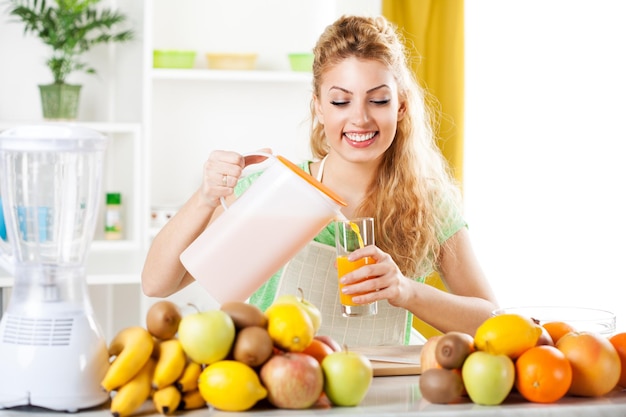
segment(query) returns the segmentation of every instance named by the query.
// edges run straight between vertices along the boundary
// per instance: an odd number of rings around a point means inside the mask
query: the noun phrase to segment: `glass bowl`
[[[609,336],[615,332],[616,318],[613,313],[605,310],[579,307],[539,306],[525,306],[523,307],[513,307],[496,309],[492,313],[493,315],[504,314],[518,314],[533,319],[541,324],[554,321],[559,321],[568,323],[577,331],[587,331]]]

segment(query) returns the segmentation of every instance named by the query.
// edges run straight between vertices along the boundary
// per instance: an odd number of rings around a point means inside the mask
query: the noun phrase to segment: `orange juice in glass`
[[[337,258],[338,279],[351,272],[365,265],[375,263],[374,259],[370,257],[361,258],[352,262],[348,260],[348,255],[355,250],[370,245],[374,245],[374,219],[370,217],[365,217],[349,220],[340,220],[335,222]],[[365,316],[377,314],[377,303],[375,302],[368,304],[356,304],[352,301],[352,297],[358,294],[352,294],[348,295],[342,293],[343,284],[339,283],[339,294],[343,316],[348,317]]]

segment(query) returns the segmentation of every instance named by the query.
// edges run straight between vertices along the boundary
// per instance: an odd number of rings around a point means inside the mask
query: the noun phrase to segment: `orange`
[[[559,339],[556,346],[568,359],[572,367],[572,383],[568,392],[572,395],[594,397],[605,395],[617,386],[621,373],[621,364],[620,357],[608,338],[592,332],[569,332]]]
[[[539,403],[549,403],[556,402],[568,392],[572,381],[572,369],[570,363],[563,353],[553,346],[547,345],[543,345],[528,349],[518,358],[515,364],[516,373],[515,386],[520,394],[529,401]]]
[[[329,354],[335,351],[327,344],[319,340],[314,338],[311,342],[302,352],[309,355],[313,357],[321,364],[322,360]]]
[[[558,340],[564,335],[570,332],[575,331],[575,328],[569,324],[565,322],[559,321],[554,321],[550,322],[542,323],[542,327],[546,329],[555,344],[556,344]]]
[[[623,333],[618,333],[610,337],[609,340],[610,342],[616,350],[620,359],[621,365],[621,372],[618,384],[622,387],[626,388],[626,332],[621,332]]]

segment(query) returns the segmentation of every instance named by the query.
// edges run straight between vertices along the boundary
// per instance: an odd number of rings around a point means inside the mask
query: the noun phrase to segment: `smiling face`
[[[324,125],[325,135],[332,152],[336,152],[343,158],[352,162],[365,162],[379,160],[392,143],[396,133],[397,123],[404,116],[405,110],[404,105],[399,100],[398,87],[391,71],[381,62],[374,60],[363,60],[352,57],[343,60],[324,73],[319,96],[314,97],[316,115],[320,123]]]

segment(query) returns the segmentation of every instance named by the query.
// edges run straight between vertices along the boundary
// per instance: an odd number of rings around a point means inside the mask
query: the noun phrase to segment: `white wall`
[[[466,213],[477,252],[503,306],[534,305],[574,305],[609,309],[616,313],[618,329],[626,330],[626,305],[622,289],[626,274],[623,261],[626,257],[626,197],[626,125],[626,2],[619,0],[586,1],[582,0],[466,0]]]

